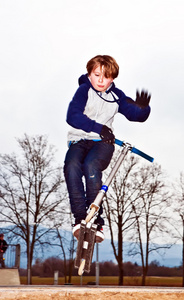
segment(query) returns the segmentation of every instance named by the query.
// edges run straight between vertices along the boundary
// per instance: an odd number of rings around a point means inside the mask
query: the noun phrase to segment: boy
[[[135,101],[125,95],[120,89],[116,88],[113,81],[118,75],[119,71],[119,67],[115,59],[107,55],[97,55],[87,63],[87,75],[82,75],[79,79],[79,87],[69,105],[67,115],[67,122],[71,127],[68,133],[68,139],[69,147],[65,159],[64,172],[70,200],[71,210],[74,216],[75,220],[73,231],[73,235],[78,238],[81,220],[85,219],[87,210],[95,198],[102,185],[102,171],[107,168],[111,160],[114,150],[114,142],[115,138],[112,125],[115,114],[119,112],[125,116],[128,120],[133,121],[144,122],[148,117],[150,113],[149,103],[151,96],[146,92],[142,91],[141,94],[137,93]],[[101,242],[104,238],[103,229],[104,221],[102,217],[102,206],[101,206],[95,223],[97,224],[96,242]],[[86,182],[83,183],[82,177]]]

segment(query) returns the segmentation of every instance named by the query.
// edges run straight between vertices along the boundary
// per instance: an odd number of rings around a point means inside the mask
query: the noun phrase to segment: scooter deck
[[[79,268],[81,264],[82,260],[85,260],[84,271],[89,273],[93,255],[94,246],[95,242],[95,238],[97,229],[97,225],[89,222],[86,224],[87,223],[83,220],[82,219],[81,223],[79,235],[77,250],[75,261],[75,265],[74,263],[75,268]]]

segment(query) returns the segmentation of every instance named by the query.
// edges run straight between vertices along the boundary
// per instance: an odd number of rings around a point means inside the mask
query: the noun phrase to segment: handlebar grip
[[[154,160],[154,158],[141,151],[134,147],[130,147],[131,152],[137,154],[142,157],[151,162],[155,161]],[[120,140],[116,139],[115,140],[115,144],[120,145],[118,146],[122,146],[126,144],[126,143]]]
[[[155,161],[154,160],[154,158],[141,151],[134,147],[132,147],[131,152],[132,152],[139,155],[140,156],[151,162]]]

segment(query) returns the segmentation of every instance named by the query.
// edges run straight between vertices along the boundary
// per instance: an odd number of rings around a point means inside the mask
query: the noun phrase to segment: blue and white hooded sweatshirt
[[[72,100],[69,105],[67,115],[67,123],[72,127],[68,133],[68,141],[78,141],[82,139],[95,140],[101,140],[100,135],[101,130],[103,125],[108,126],[113,131],[112,124],[116,113],[121,113],[130,121],[144,122],[148,117],[150,113],[150,107],[141,108],[135,101],[125,95],[121,90],[117,88],[113,82],[106,92],[100,92],[94,89],[89,79],[87,74],[83,75],[79,78],[79,87],[76,92]]]

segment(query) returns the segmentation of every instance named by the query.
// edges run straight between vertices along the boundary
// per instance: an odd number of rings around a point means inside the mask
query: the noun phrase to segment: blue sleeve
[[[119,98],[119,107],[118,112],[122,114],[130,121],[145,122],[148,117],[150,113],[150,106],[148,106],[144,108],[142,108],[136,104],[136,102],[132,99],[126,96],[122,91],[118,90]]]
[[[97,123],[89,118],[84,113],[85,108],[88,98],[88,94],[89,86],[84,84],[78,88],[78,89],[69,105],[67,113],[67,118],[66,120],[69,125],[77,129],[81,129],[87,132],[95,132],[99,134],[100,134],[102,128],[102,124]]]

